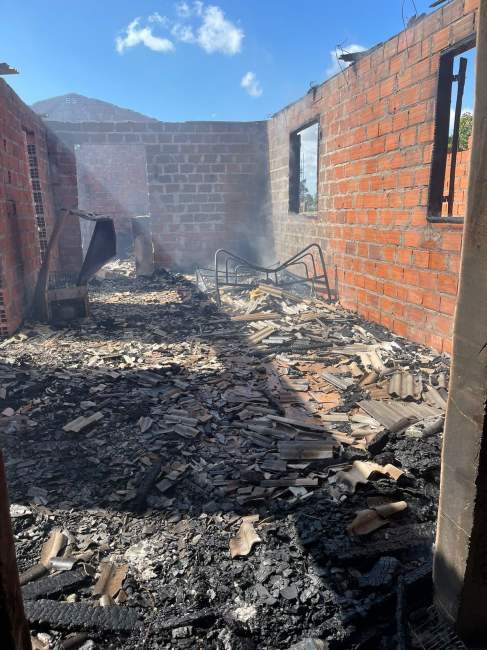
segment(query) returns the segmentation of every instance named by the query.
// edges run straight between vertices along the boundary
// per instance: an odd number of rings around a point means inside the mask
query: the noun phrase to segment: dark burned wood
[[[314,487],[318,486],[319,482],[317,478],[282,478],[280,479],[266,479],[261,481],[260,484],[263,487]]]
[[[324,543],[325,553],[333,557],[342,562],[349,563],[359,560],[370,560],[381,557],[385,555],[392,555],[399,552],[421,546],[426,547],[430,547],[433,541],[433,535],[426,525],[419,524],[417,525],[398,526],[388,532],[389,538],[376,541],[372,539],[368,540],[366,545],[360,546],[351,543],[343,544],[338,550],[334,544]]]
[[[25,571],[20,575],[20,585],[22,586],[45,575],[48,571],[47,567],[40,563],[37,563]]]
[[[135,496],[130,504],[134,512],[142,512],[146,507],[147,498],[153,487],[161,471],[162,466],[162,462],[160,459],[159,461],[150,466],[145,472],[140,482]]]
[[[71,650],[75,648],[79,648],[88,638],[88,633],[79,633],[73,635],[69,637],[61,643],[61,650]]]
[[[142,614],[140,609],[119,606],[97,607],[92,604],[76,603],[70,603],[44,599],[35,601],[26,601],[25,606],[26,614],[30,622],[34,624],[49,624],[53,629],[68,630],[90,630],[110,632],[130,632],[141,628],[140,618]],[[31,647],[25,645],[25,650]]]
[[[68,211],[62,210],[57,215],[44,257],[38,275],[31,308],[32,315],[40,320],[48,320],[49,312],[47,297],[47,290],[49,278],[49,268],[52,254],[58,240],[65,221],[68,215]]]
[[[8,494],[2,453],[0,450],[0,625],[2,644],[2,650],[31,650],[31,645],[29,631],[24,612],[17,569],[14,542],[11,526]]]
[[[172,629],[185,626],[205,626],[213,622],[217,616],[217,612],[212,608],[207,608],[180,616],[165,618],[158,622],[156,626],[161,629]]]
[[[8,63],[4,62],[0,63],[0,75],[8,75],[19,74],[18,70],[8,64]]]
[[[333,449],[335,445],[334,440],[330,441],[303,441],[281,442],[278,444],[279,454],[282,459],[293,460],[308,460],[327,459],[333,457]]]
[[[67,571],[56,575],[52,575],[30,583],[26,585],[22,588],[22,594],[25,600],[36,600],[43,597],[54,598],[70,590],[75,590],[80,586],[84,584],[89,580],[89,576],[81,571]]]

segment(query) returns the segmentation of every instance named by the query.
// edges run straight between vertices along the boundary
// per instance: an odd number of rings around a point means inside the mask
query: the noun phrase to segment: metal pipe
[[[436,216],[428,215],[426,219],[430,223],[456,224],[460,224],[460,225],[464,223],[464,217],[456,217],[450,216],[440,217]]]
[[[242,266],[246,266],[251,270],[266,274],[273,273],[277,284],[278,284],[278,273],[292,265],[296,262],[300,262],[305,257],[310,256],[313,269],[314,279],[318,276],[314,255],[307,252],[316,249],[319,256],[326,288],[329,300],[331,301],[332,297],[322,249],[317,243],[312,243],[275,268],[273,269],[255,264],[251,263],[240,256],[225,249],[218,249],[215,253],[215,286],[217,297],[217,304],[221,306],[220,288],[221,284],[219,280],[219,265],[220,259],[224,254],[226,257],[226,263],[228,266],[228,258],[233,258],[233,260],[240,262]],[[225,278],[228,280],[228,273]]]

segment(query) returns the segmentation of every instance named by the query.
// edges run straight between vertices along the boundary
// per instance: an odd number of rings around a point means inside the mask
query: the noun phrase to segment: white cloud
[[[330,57],[331,61],[325,72],[326,78],[330,77],[338,73],[350,65],[350,62],[340,61],[339,62],[338,57],[343,53],[352,53],[364,51],[368,49],[363,46],[358,44],[349,44],[351,45],[337,47],[335,50],[330,51]]]
[[[155,23],[165,26],[169,26],[169,20],[166,16],[162,16],[157,12],[154,13],[148,17],[148,22]]]
[[[179,23],[177,23],[172,26],[171,33],[175,39],[184,43],[195,43],[195,36],[192,27],[188,25],[184,25]]]
[[[203,14],[204,4],[201,0],[196,0],[193,4],[193,8],[194,12],[197,16],[201,16]]]
[[[145,22],[147,26],[143,25],[140,18],[136,18],[129,24],[124,33],[116,37],[116,49],[121,55],[126,49],[142,44],[152,50],[159,52],[168,52],[175,49],[173,40],[184,43],[197,45],[209,54],[217,52],[229,55],[234,55],[241,51],[244,34],[243,30],[226,18],[221,8],[215,5],[206,5],[200,0],[189,3],[183,0],[174,5],[174,11],[177,18],[171,19],[156,12],[148,16]],[[164,30],[168,32],[172,39],[158,35],[153,30]]]
[[[175,5],[175,9],[178,16],[182,18],[189,18],[192,16],[200,16],[203,14],[204,4],[201,0],[195,0],[191,5],[187,2],[183,0]]]
[[[222,10],[218,6],[210,5],[202,9],[203,15],[203,21],[197,32],[197,42],[200,47],[208,53],[221,52],[225,54],[232,55],[240,52],[244,34],[242,30],[226,19]]]
[[[169,52],[174,50],[174,45],[169,39],[160,37],[153,34],[151,27],[142,27],[140,24],[140,18],[136,18],[128,25],[124,36],[118,36],[115,41],[117,53],[121,54],[127,49],[135,46],[141,44],[154,51],[159,52]]]
[[[184,2],[179,2],[176,6],[176,12],[179,16],[183,18],[187,18],[191,15],[192,11],[190,6],[186,2],[182,1]]]
[[[253,97],[260,97],[263,92],[261,85],[256,76],[254,72],[249,71],[245,74],[241,80],[241,87],[245,89],[248,94]]]

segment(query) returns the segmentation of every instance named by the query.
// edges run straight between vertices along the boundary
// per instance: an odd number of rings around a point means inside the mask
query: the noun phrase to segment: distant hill
[[[30,106],[36,113],[48,120],[64,122],[85,122],[89,121],[98,122],[121,122],[125,121],[146,122],[152,122],[157,120],[132,110],[120,107],[105,101],[86,97],[75,93],[68,94],[39,101]]]

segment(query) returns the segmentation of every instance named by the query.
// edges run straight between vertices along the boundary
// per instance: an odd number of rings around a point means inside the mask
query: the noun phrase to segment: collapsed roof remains
[[[1,423],[26,609],[37,644],[93,639],[98,647],[137,648],[142,628],[148,643],[166,647],[290,648],[306,639],[326,639],[332,648],[368,647],[382,639],[392,643],[411,639],[415,628],[409,614],[430,603],[431,553],[438,491],[439,441],[448,373],[448,361],[318,298],[294,295],[293,301],[263,283],[254,289],[224,288],[222,313],[189,279],[161,272],[151,279],[134,278],[131,263],[114,262],[92,288],[92,320],[55,327],[29,325],[2,345],[2,390],[12,409],[5,411]],[[415,394],[393,395],[397,374],[414,378]],[[109,606],[99,614],[89,608],[99,602]],[[441,425],[427,431],[432,419]]]

